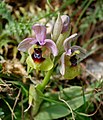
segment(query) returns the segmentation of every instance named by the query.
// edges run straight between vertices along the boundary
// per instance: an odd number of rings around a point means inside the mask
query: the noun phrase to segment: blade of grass
[[[79,8],[74,11],[73,12],[71,16],[71,17],[75,16],[78,12],[79,11],[84,8],[86,4],[88,1],[89,0],[87,0],[83,1],[83,2]]]
[[[73,29],[73,33],[74,33],[76,28],[78,25],[80,20],[87,9],[92,2],[94,0],[89,0],[89,1],[82,11],[78,19],[77,20],[77,21]]]
[[[78,61],[79,64],[80,62],[88,57],[101,48],[103,48],[103,45],[101,45],[96,48],[88,52],[84,57],[79,60]]]
[[[95,36],[89,40],[86,41],[88,42],[84,44],[83,48],[88,48],[86,47],[94,41],[94,40],[97,41],[99,37],[100,38],[103,37],[103,34],[102,34]]]
[[[13,111],[13,110],[7,101],[3,98],[2,98],[10,110],[15,119],[17,119],[17,118],[14,112]]]

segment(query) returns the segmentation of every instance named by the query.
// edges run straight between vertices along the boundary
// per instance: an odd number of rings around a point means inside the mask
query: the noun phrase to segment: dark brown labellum
[[[74,56],[73,56],[70,58],[71,66],[76,66],[77,64],[77,59],[75,54]]]
[[[42,52],[41,48],[34,48],[34,53],[32,54],[32,58],[34,62],[40,63],[44,61],[46,59],[42,57]]]

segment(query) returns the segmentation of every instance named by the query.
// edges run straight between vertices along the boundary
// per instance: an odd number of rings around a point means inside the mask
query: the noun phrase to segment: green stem
[[[52,69],[48,71],[42,82],[42,83],[37,86],[38,89],[43,92],[45,88],[45,87],[48,83],[50,81],[50,77],[54,69],[54,66]]]
[[[50,81],[50,77],[52,74],[52,73],[58,62],[58,60],[59,60],[61,55],[59,55],[55,57],[53,61],[54,63],[54,65],[52,69],[48,71],[41,84],[38,84],[36,88],[40,91],[43,92],[46,86],[49,82]]]

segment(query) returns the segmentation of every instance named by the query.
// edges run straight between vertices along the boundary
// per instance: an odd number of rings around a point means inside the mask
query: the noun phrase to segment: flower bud
[[[65,15],[62,15],[61,17],[63,26],[62,29],[61,33],[63,34],[63,33],[68,31],[69,30],[69,26],[70,20],[69,16]]]
[[[58,17],[55,23],[53,30],[52,38],[55,42],[56,41],[61,33],[63,27],[62,20],[60,14],[58,14]]]

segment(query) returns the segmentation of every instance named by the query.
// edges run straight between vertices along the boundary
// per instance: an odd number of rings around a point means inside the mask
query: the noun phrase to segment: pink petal
[[[35,25],[31,28],[34,30],[36,37],[36,38],[40,45],[44,45],[45,43],[45,41],[44,41],[46,37],[46,27],[42,25],[38,24]]]
[[[68,52],[67,50],[66,55],[70,56],[72,53],[72,49],[68,49]]]
[[[50,39],[45,39],[45,46],[51,49],[53,55],[56,56],[57,56],[58,52],[57,46],[56,45],[54,41]]]
[[[69,51],[67,50],[70,49],[71,45],[71,41],[76,37],[77,37],[77,33],[76,33],[72,35],[65,40],[63,44],[65,51]]]
[[[27,38],[23,40],[18,46],[18,50],[24,52],[29,49],[32,45],[36,43],[38,41],[34,38]]]

